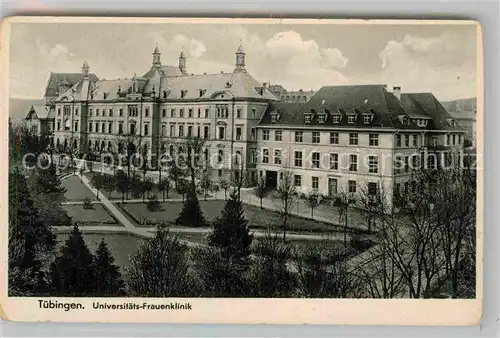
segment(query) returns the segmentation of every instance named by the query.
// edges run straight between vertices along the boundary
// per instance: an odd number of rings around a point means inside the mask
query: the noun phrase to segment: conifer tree
[[[243,259],[248,258],[250,251],[250,246],[254,236],[249,232],[248,221],[245,219],[243,205],[238,197],[237,192],[233,191],[230,196],[229,200],[227,201],[220,217],[213,222],[213,227],[212,231],[209,235],[208,240],[209,245],[218,247],[222,249],[226,258]]]
[[[197,197],[194,187],[189,186],[187,193],[186,200],[184,201],[183,208],[180,213],[175,222],[178,226],[201,227],[206,226],[206,222]]]
[[[187,246],[179,242],[177,237],[170,235],[168,231],[164,227],[159,227],[156,232],[154,237],[145,242],[131,260],[131,264],[127,271],[127,281],[130,295],[142,297],[183,297],[193,295],[195,291],[189,271],[188,256],[188,250]]]
[[[87,246],[76,222],[64,246],[61,250],[60,254],[52,265],[52,284],[54,293],[61,296],[89,296],[94,294],[95,283],[94,258]]]
[[[95,283],[95,296],[122,296],[125,294],[124,290],[125,286],[118,266],[114,264],[115,260],[103,239],[102,239],[96,252],[94,261]]]

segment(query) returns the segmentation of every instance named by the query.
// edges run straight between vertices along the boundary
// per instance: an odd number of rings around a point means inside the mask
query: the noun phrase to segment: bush
[[[151,212],[157,212],[162,210],[161,204],[160,203],[156,195],[154,195],[150,197],[147,203],[147,210]]]
[[[93,209],[94,208],[91,200],[87,197],[84,200],[83,204],[83,208],[89,210],[89,209]]]

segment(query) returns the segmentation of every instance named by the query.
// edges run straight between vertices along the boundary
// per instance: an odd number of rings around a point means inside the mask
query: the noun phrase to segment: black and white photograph
[[[128,299],[168,299],[169,310],[188,312],[198,299],[478,299],[482,271],[478,267],[480,193],[482,125],[481,30],[475,21],[398,22],[300,21],[233,20],[100,21],[82,20],[14,21],[9,22],[8,85],[8,149],[4,153],[8,168],[8,225],[1,234],[8,245],[6,298],[32,299],[32,308],[69,311],[78,317],[78,304],[63,301],[96,299],[85,305],[85,310],[105,311],[112,304],[128,303]],[[140,301],[141,310],[160,309]]]

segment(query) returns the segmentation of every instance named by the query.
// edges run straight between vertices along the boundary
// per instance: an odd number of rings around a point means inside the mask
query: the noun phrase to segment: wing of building
[[[130,78],[109,80],[99,79],[85,62],[80,73],[51,73],[45,91],[46,107],[33,107],[29,113],[53,122],[54,142],[57,150],[98,157],[101,153],[123,154],[131,144],[149,159],[165,153],[172,155],[182,151],[188,137],[199,137],[205,140],[203,155],[215,177],[229,176],[235,169],[246,174],[248,184],[255,182],[259,175],[265,177],[268,186],[275,187],[284,171],[291,172],[297,189],[304,192],[313,191],[331,195],[341,192],[355,193],[364,185],[371,191],[381,186],[391,189],[411,189],[410,174],[425,162],[432,166],[437,166],[439,159],[427,156],[438,151],[449,154],[462,146],[463,131],[432,93],[401,93],[401,88],[395,86],[392,92],[382,85],[325,86],[315,92],[287,92],[282,86],[258,82],[245,68],[245,52],[240,44],[235,54],[234,72],[210,74],[189,74],[186,55],[181,51],[178,66],[161,65],[161,52],[156,47],[152,54],[152,65],[140,76],[134,75]]]

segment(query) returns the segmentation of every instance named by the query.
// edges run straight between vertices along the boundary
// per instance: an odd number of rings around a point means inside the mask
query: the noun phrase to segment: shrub
[[[162,210],[161,204],[160,203],[156,195],[154,195],[150,197],[147,203],[147,207],[148,211],[153,212],[157,212]]]
[[[87,196],[84,200],[83,204],[83,208],[89,210],[89,209],[93,209],[94,208],[92,203],[90,199]]]

